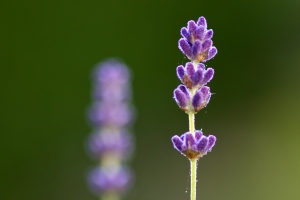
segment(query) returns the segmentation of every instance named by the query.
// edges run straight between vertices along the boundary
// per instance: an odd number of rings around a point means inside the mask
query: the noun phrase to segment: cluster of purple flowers
[[[178,41],[179,48],[187,57],[192,62],[187,62],[184,67],[181,65],[176,68],[177,75],[182,84],[177,87],[174,91],[174,99],[180,108],[189,115],[190,120],[194,123],[194,115],[207,105],[211,96],[210,88],[206,84],[211,81],[214,75],[214,69],[210,68],[206,69],[203,63],[211,59],[216,55],[217,51],[216,47],[214,47],[211,39],[213,35],[212,29],[207,30],[207,25],[205,17],[200,17],[197,22],[192,20],[188,22],[187,28],[183,27],[181,31],[182,38]],[[197,159],[207,154],[207,152],[211,150],[216,141],[216,137],[212,135],[204,136],[201,131],[190,130],[181,136],[172,136],[173,147],[190,159]]]
[[[93,103],[89,111],[89,120],[91,123],[93,128],[93,132],[90,136],[87,145],[88,151],[92,157],[96,159],[101,164],[90,171],[88,177],[88,183],[92,191],[104,199],[112,199],[112,197],[120,197],[127,191],[132,182],[132,173],[125,165],[126,162],[131,155],[133,150],[133,138],[128,129],[133,119],[133,111],[132,107],[129,103],[131,99],[131,92],[129,83],[130,79],[130,74],[125,64],[123,64],[116,60],[111,59],[97,65],[93,74],[93,88],[92,93]]]

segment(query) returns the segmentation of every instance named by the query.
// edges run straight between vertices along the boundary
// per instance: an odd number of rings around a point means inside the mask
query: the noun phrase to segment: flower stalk
[[[191,200],[196,200],[196,193],[197,177],[197,159],[190,159],[190,168],[191,184],[191,192],[190,197],[191,195]]]
[[[212,29],[207,30],[207,25],[205,17],[200,17],[196,23],[194,20],[189,21],[187,27],[182,27],[181,32],[182,38],[178,41],[178,46],[182,53],[192,62],[187,62],[184,67],[181,65],[176,68],[177,75],[182,84],[177,87],[174,91],[174,98],[179,107],[186,113],[188,114],[189,124],[189,131],[180,136],[176,135],[171,138],[174,148],[189,159],[190,163],[191,189],[191,195],[190,193],[191,200],[196,200],[197,168],[197,163],[199,159],[208,152],[211,151],[216,141],[216,137],[212,135],[206,136],[203,135],[202,131],[195,129],[195,114],[208,105],[211,95],[210,89],[206,84],[212,80],[214,73],[214,69],[208,68],[203,64],[214,57],[218,52],[211,39],[213,35]]]

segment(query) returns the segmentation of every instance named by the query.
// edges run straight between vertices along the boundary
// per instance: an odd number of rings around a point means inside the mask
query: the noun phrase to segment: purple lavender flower
[[[187,113],[196,113],[198,112],[207,105],[210,99],[211,95],[210,88],[206,86],[202,86],[200,89],[196,90],[194,94],[192,96],[191,91],[188,90],[186,86],[182,85],[179,85],[174,91],[174,98],[176,102],[181,109]]]
[[[213,146],[214,146],[216,141],[216,137],[212,135],[207,136],[206,138],[201,131],[195,131],[195,135],[189,132],[187,132],[181,136],[180,137],[176,135],[171,138],[172,142],[174,146],[174,148],[190,159],[197,159],[207,154],[207,152],[211,151]]]
[[[185,66],[179,65],[176,70],[178,77],[184,85],[179,85],[174,91],[174,98],[179,107],[188,114],[189,124],[189,132],[187,132],[180,137],[176,135],[171,138],[174,148],[187,157],[190,161],[191,193],[191,200],[196,200],[197,168],[197,163],[199,158],[211,151],[216,141],[216,137],[212,135],[204,136],[201,131],[195,131],[195,114],[207,105],[211,96],[210,88],[206,84],[214,77],[214,70],[211,68],[205,69],[205,65],[200,62],[205,62],[211,59],[216,55],[217,51],[216,47],[212,46],[212,40],[213,32],[211,29],[207,31],[207,24],[204,17],[200,17],[197,22],[191,21],[188,22],[188,26],[181,29],[181,35],[184,37],[179,40],[179,49],[193,62],[188,62]]]
[[[211,39],[213,35],[213,30],[211,29],[207,30],[207,25],[206,20],[204,17],[200,17],[197,22],[196,24],[196,22],[192,20],[188,22],[187,28],[183,27],[181,30],[181,34],[183,37],[178,41],[179,48],[188,58],[189,59],[194,62],[205,62],[211,59],[216,55],[217,51],[216,47],[213,46],[213,43]]]
[[[176,72],[177,70],[177,76],[186,87],[190,89],[196,88],[197,89],[205,85],[212,79],[214,74],[214,70],[211,68],[205,69],[205,65],[201,63],[198,63],[195,67],[193,63],[189,62],[187,63],[186,63],[185,67],[181,65],[177,67]]]
[[[98,195],[105,196],[112,196],[117,197],[124,193],[128,188],[132,179],[130,171],[124,167],[124,164],[132,153],[133,147],[133,140],[126,128],[130,125],[133,119],[133,108],[129,103],[131,92],[129,82],[130,78],[130,74],[124,63],[121,63],[113,59],[99,64],[94,71],[93,78],[94,87],[92,92],[93,102],[89,110],[88,116],[94,130],[89,139],[87,145],[89,153],[102,164],[89,174],[88,181],[91,190]]]

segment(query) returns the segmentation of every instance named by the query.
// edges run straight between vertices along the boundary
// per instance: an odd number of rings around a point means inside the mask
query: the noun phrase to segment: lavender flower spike
[[[174,92],[174,98],[179,107],[186,113],[188,114],[189,124],[189,131],[181,136],[174,135],[171,140],[175,149],[188,158],[190,162],[191,192],[191,200],[196,200],[197,168],[197,163],[200,157],[207,154],[208,151],[211,151],[216,141],[216,137],[212,135],[204,136],[201,131],[195,131],[195,114],[205,107],[206,107],[210,100],[211,95],[210,88],[206,84],[211,81],[214,75],[214,69],[210,68],[206,69],[203,63],[211,59],[216,55],[217,51],[216,47],[213,46],[213,42],[211,39],[213,35],[213,31],[211,29],[207,30],[207,23],[205,17],[200,17],[196,23],[194,20],[189,21],[187,27],[182,27],[181,32],[182,38],[179,39],[178,46],[180,50],[184,53],[191,62],[186,63],[185,66],[181,65],[176,68],[177,75],[183,85],[177,87]]]
[[[194,136],[192,133],[188,132],[179,137],[178,135],[172,137],[172,141],[175,149],[177,150],[188,158],[191,159],[197,159],[207,154],[207,152],[211,151],[213,146],[214,146],[216,141],[216,137],[212,135],[210,135],[207,137],[203,135],[201,131],[197,131],[196,130]]]
[[[179,40],[178,45],[179,48],[188,58],[189,59],[194,62],[205,62],[213,58],[217,53],[217,49],[213,45],[213,43],[211,39],[213,35],[213,30],[211,29],[207,30],[207,25],[206,20],[204,17],[200,17],[196,23],[192,20],[188,22],[187,28],[185,28],[185,27],[181,29],[181,35],[184,37]]]
[[[88,183],[91,190],[103,200],[118,199],[128,190],[132,179],[132,174],[128,169],[124,167],[134,148],[133,145],[133,137],[127,129],[133,120],[133,111],[129,101],[131,98],[131,92],[129,83],[130,75],[126,65],[114,59],[109,60],[99,64],[96,68],[93,74],[93,79],[94,87],[92,93],[93,103],[89,110],[89,120],[94,130],[88,141],[87,147],[89,154],[101,164],[89,173],[88,178]]]

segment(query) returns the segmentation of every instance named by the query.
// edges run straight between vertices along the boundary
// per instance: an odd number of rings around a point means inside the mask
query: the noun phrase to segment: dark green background
[[[138,119],[135,125],[136,151],[131,165],[136,174],[136,185],[126,198],[134,200],[178,200],[189,199],[189,162],[173,149],[170,139],[174,134],[181,134],[188,130],[187,115],[180,110],[172,98],[173,91],[179,83],[174,69],[187,61],[177,48],[180,28],[186,25],[187,21],[203,15],[208,19],[208,27],[214,30],[214,43],[219,52],[215,58],[207,63],[215,69],[215,78],[208,84],[214,93],[208,107],[196,116],[196,128],[217,136],[217,143],[212,152],[200,160],[198,167],[198,199],[207,200],[283,200],[299,199],[300,193],[300,133],[300,65],[300,0],[186,1],[163,0],[141,1],[77,1],[63,0],[42,1],[38,0],[18,1],[0,0],[0,200],[92,200],[97,198],[90,193],[85,184],[85,172],[95,163],[85,154],[84,141],[91,130],[85,121],[85,111],[90,102],[90,72],[95,64],[109,57],[120,57],[129,65],[134,74],[133,87],[135,104],[138,111]]]

